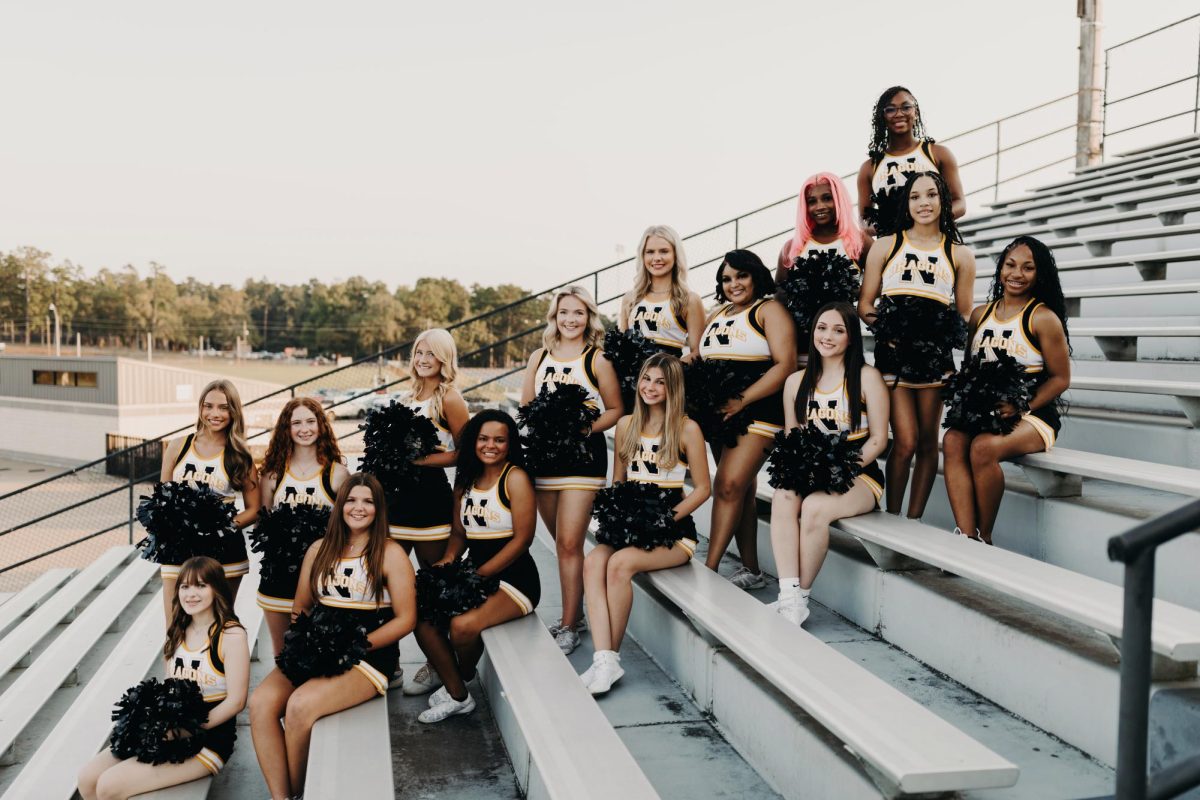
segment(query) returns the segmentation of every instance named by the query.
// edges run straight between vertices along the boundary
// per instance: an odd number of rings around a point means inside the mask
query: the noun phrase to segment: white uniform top
[[[838,237],[833,241],[829,243],[821,243],[812,238],[808,239],[800,250],[799,257],[804,258],[810,257],[822,252],[827,252],[840,255],[852,261],[845,248],[842,238]]]
[[[214,647],[219,651],[222,646],[224,631],[217,634],[216,641],[200,650],[192,650],[188,648],[185,641],[181,641],[168,663],[170,677],[190,680],[199,685],[204,702],[215,703],[224,700],[227,695],[227,684],[221,652],[213,653]]]
[[[322,576],[318,579],[318,600],[322,605],[357,610],[374,610],[389,605],[391,601],[385,584],[382,588],[380,599],[377,604],[371,591],[364,556],[353,558],[340,558],[332,577]]]
[[[333,506],[334,500],[326,484],[331,467],[327,465],[322,467],[311,476],[300,478],[292,473],[290,462],[275,489],[272,498],[273,506],[289,505]]]
[[[578,358],[567,361],[560,361],[554,358],[547,349],[536,369],[534,391],[535,395],[540,392],[541,387],[546,384],[554,386],[560,383],[568,383],[580,385],[587,391],[588,401],[603,413],[605,409],[592,363],[598,352],[594,347],[586,347]]]
[[[808,409],[805,417],[810,425],[833,437],[844,431],[849,432],[848,440],[857,441],[867,438],[869,434],[866,403],[864,399],[861,403],[859,426],[856,431],[851,431],[850,412],[850,404],[846,389],[846,383],[844,379],[838,388],[831,392],[823,392],[815,388],[811,397],[808,401]]]
[[[640,435],[638,455],[629,462],[627,470],[626,480],[651,483],[663,488],[682,488],[688,471],[688,466],[682,455],[673,467],[668,470],[661,469],[657,463],[657,454],[660,449],[662,436]]]
[[[506,486],[507,479],[513,465],[508,465],[504,469],[494,485],[486,490],[471,486],[463,495],[461,503],[461,519],[467,539],[499,539],[513,537],[513,519]]]
[[[932,151],[932,143],[923,140],[917,147],[903,154],[884,153],[883,157],[875,167],[872,177],[872,191],[888,193],[903,188],[909,174],[916,172],[940,172]]]
[[[982,352],[986,360],[996,360],[996,351],[1003,351],[1025,367],[1027,373],[1039,373],[1044,367],[1044,357],[1035,342],[1031,327],[1032,315],[1042,304],[1031,298],[1019,312],[1007,319],[1000,319],[996,301],[989,302],[974,335],[971,348],[972,353]]]
[[[449,423],[443,415],[434,420],[430,415],[430,407],[432,403],[432,397],[424,401],[415,401],[410,393],[403,398],[405,403],[416,415],[430,418],[433,423],[437,433],[439,443],[437,448],[438,452],[451,452],[455,450],[454,438],[449,428]]]
[[[886,296],[900,296],[904,295],[922,297],[950,305],[954,303],[956,270],[952,254],[953,244],[943,234],[939,245],[933,250],[927,251],[917,247],[909,241],[905,231],[896,233],[896,241],[883,267],[881,295]]]
[[[639,330],[645,338],[659,345],[682,349],[687,343],[686,320],[680,320],[674,312],[670,299],[660,301],[650,300],[644,297],[632,304],[628,317],[629,327]]]
[[[237,492],[232,486],[223,461],[225,449],[223,447],[213,458],[201,458],[195,447],[194,435],[190,435],[185,441],[185,448],[176,463],[172,472],[172,481],[183,482],[197,488],[202,484],[210,487],[215,493],[228,501],[233,501]]]
[[[761,308],[767,300],[763,299],[756,302],[743,311],[730,314],[734,306],[729,305],[722,309],[709,323],[701,340],[700,352],[702,359],[746,361],[771,361],[771,354],[763,323],[760,318]]]

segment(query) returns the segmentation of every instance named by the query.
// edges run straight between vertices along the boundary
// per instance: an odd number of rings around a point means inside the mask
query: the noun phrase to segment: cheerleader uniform
[[[830,436],[837,436],[844,432],[848,432],[847,441],[856,444],[860,449],[870,435],[865,396],[861,401],[859,425],[858,430],[851,430],[850,417],[850,405],[844,379],[840,386],[832,392],[822,392],[815,387],[811,398],[807,402],[807,409],[803,407],[805,399],[797,395],[795,409],[797,420],[806,420],[808,425]],[[884,476],[877,462],[873,460],[864,466],[859,476],[872,492],[877,504],[883,495]]]
[[[218,631],[210,640],[207,647],[201,650],[190,650],[185,641],[181,642],[168,662],[169,677],[191,680],[198,684],[204,701],[212,708],[227,697],[227,684],[223,659],[224,631]],[[201,730],[197,735],[203,738],[203,747],[195,757],[214,777],[224,767],[233,752],[236,736],[236,715],[213,728]]]
[[[894,212],[901,200],[895,193],[902,190],[910,174],[917,172],[931,172],[940,173],[932,148],[933,142],[922,141],[918,146],[904,154],[893,154],[885,152],[873,170],[871,186],[877,209],[881,216],[893,216],[893,219],[881,219],[876,223],[877,229],[881,235],[894,232]]]
[[[323,606],[343,610],[350,615],[354,622],[361,622],[369,633],[377,629],[392,619],[394,615],[390,604],[391,600],[386,587],[382,588],[378,602],[373,599],[364,557],[360,556],[353,558],[339,558],[332,577],[323,574],[318,580],[318,603]],[[396,643],[369,651],[363,659],[351,666],[369,680],[379,694],[386,695],[389,683],[399,663],[399,645]]]
[[[859,265],[848,255],[842,238],[838,237],[834,241],[827,243],[821,243],[812,238],[807,239],[797,257],[804,259],[812,257],[822,253],[829,253],[833,255],[839,255],[849,260],[853,266],[854,275],[859,275],[861,271]],[[788,270],[794,267],[794,258],[792,263],[787,265]]]
[[[389,497],[388,508],[389,533],[393,539],[407,542],[426,541],[444,541],[449,538],[453,511],[453,492],[444,468],[433,466],[421,466],[414,481],[396,488],[396,498]],[[435,419],[429,414],[433,398],[418,402],[412,399],[410,394],[405,402],[416,415],[431,419],[437,432],[438,444],[435,452],[452,452],[455,448],[454,438],[444,415]]]
[[[686,314],[682,320],[677,316],[670,300],[656,301],[643,297],[633,304],[629,314],[629,328],[639,330],[643,336],[663,351],[678,357],[682,356],[687,340]]]
[[[982,353],[985,360],[995,360],[997,351],[1004,351],[1025,368],[1031,391],[1035,392],[1045,379],[1044,358],[1037,339],[1032,330],[1032,316],[1043,304],[1031,298],[1019,313],[1008,319],[1000,319],[996,301],[989,302],[972,340],[971,353]],[[1032,425],[1044,442],[1046,451],[1053,447],[1058,432],[1061,428],[1061,418],[1054,402],[1024,414],[1021,419]]]
[[[725,307],[709,323],[701,340],[700,355],[703,360],[723,360],[728,362],[731,368],[745,379],[745,386],[750,386],[774,365],[761,316],[761,308],[769,300],[761,299],[742,311],[731,313],[733,305]],[[782,430],[784,421],[781,390],[748,404],[745,409],[751,421],[747,432],[773,441],[776,432]]]
[[[235,503],[237,491],[232,485],[224,464],[225,447],[212,458],[201,458],[195,447],[195,433],[187,435],[172,471],[172,480],[195,487],[206,485],[225,502]],[[221,563],[226,578],[239,578],[249,573],[249,559],[244,538],[239,531],[224,547],[224,552],[195,554],[210,556]],[[177,578],[181,565],[162,564],[159,569],[163,578]]]
[[[689,469],[684,453],[679,453],[679,459],[673,467],[664,471],[656,462],[656,457],[661,447],[662,435],[653,437],[640,434],[638,455],[629,463],[626,473],[626,480],[652,484],[668,491],[670,507],[674,508],[683,498],[683,487]],[[679,537],[674,544],[687,552],[689,557],[694,556],[698,540],[695,523],[690,514],[675,522]]]
[[[321,507],[332,507],[336,495],[332,487],[333,464],[329,463],[311,476],[300,478],[291,473],[289,465],[275,489],[271,503],[275,508],[284,505],[311,505]],[[290,614],[295,594],[299,568],[297,563],[297,573],[285,582],[274,582],[260,581],[257,593],[257,605],[264,610]]]
[[[553,357],[548,350],[543,350],[536,369],[534,387],[535,395],[547,384],[554,386],[560,383],[580,384],[587,392],[587,404],[599,409],[602,414],[605,408],[599,389],[599,382],[595,370],[595,360],[601,351],[590,346],[585,348],[579,357],[568,361],[561,361]],[[587,437],[588,456],[585,462],[563,475],[535,475],[535,489],[539,491],[561,491],[575,489],[594,491],[605,487],[608,470],[608,450],[603,433],[594,432]]]
[[[956,268],[953,257],[953,244],[943,233],[939,246],[930,251],[919,248],[909,241],[906,231],[895,234],[895,243],[885,261],[882,273],[881,296],[913,296],[953,308],[955,301]],[[939,388],[944,385],[944,379],[954,372],[953,352],[947,350],[939,360],[944,377],[934,382],[916,383],[905,380],[903,375],[898,375],[894,360],[893,349],[904,346],[903,341],[889,346],[877,341],[875,352],[875,364],[880,370],[886,383],[903,388]]]
[[[461,503],[461,518],[468,544],[467,558],[477,568],[488,562],[507,545],[514,535],[511,505],[506,482],[514,467],[509,463],[504,468],[494,486],[485,490],[472,486],[463,495]],[[540,577],[534,560],[527,549],[495,577],[499,579],[500,590],[516,603],[524,614],[530,614],[535,609],[540,599]]]

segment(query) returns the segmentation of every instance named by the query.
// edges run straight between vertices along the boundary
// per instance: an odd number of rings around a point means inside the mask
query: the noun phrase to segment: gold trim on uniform
[[[281,613],[290,613],[293,605],[293,599],[279,598],[267,595],[260,591],[256,593],[257,606],[265,611],[269,611]]]
[[[378,694],[386,696],[388,688],[389,678],[385,677],[378,669],[364,661],[359,661],[353,665],[352,669],[356,670],[366,678],[372,685]]]
[[[535,478],[535,490],[552,490],[559,491],[576,489],[581,490],[598,490],[604,488],[606,484],[606,478],[585,476],[555,476],[553,477],[543,477]]]
[[[676,540],[673,545],[681,548],[688,554],[689,558],[694,557],[698,543],[696,540],[685,537]]]
[[[522,616],[527,615],[533,611],[534,607],[528,596],[506,581],[501,580],[498,587],[511,599],[515,602],[522,612]]]
[[[389,534],[392,539],[400,541],[438,541],[448,539],[451,533],[451,527],[450,522],[425,528],[416,528],[394,525],[389,525]]]
[[[1053,447],[1056,441],[1056,435],[1052,427],[1042,420],[1031,413],[1026,413],[1020,418],[1032,426],[1044,442],[1045,450],[1048,451]]]
[[[223,768],[225,764],[224,760],[214,751],[209,748],[204,747],[195,757],[205,768],[211,775],[216,776]]]

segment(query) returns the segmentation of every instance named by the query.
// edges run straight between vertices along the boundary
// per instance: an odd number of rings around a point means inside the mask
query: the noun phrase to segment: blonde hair
[[[633,286],[624,296],[623,303],[629,308],[649,292],[652,284],[652,277],[645,265],[645,252],[649,238],[658,237],[667,241],[673,250],[674,264],[671,275],[670,301],[671,310],[678,319],[685,318],[689,297],[689,289],[687,284],[688,264],[682,241],[678,234],[672,227],[664,225],[652,225],[645,230],[641,237],[637,250],[637,256],[639,263]]]
[[[198,405],[198,416],[195,428],[196,435],[204,431],[205,425],[203,417],[204,402],[208,394],[213,391],[219,391],[225,394],[230,412],[230,423],[224,431],[227,442],[223,457],[223,463],[232,487],[238,490],[245,488],[253,465],[253,459],[246,441],[244,415],[240,396],[232,382],[226,379],[217,379],[206,385],[200,394]]]
[[[659,450],[655,457],[656,466],[664,470],[670,470],[678,464],[682,447],[682,432],[685,415],[685,393],[682,363],[677,357],[667,353],[657,353],[644,361],[638,377],[638,386],[648,370],[656,368],[662,371],[666,387],[664,417]],[[641,433],[649,418],[650,412],[639,392],[635,390],[633,410],[630,419],[617,446],[617,451],[627,465],[639,455]]]
[[[437,422],[442,416],[443,400],[448,391],[455,386],[458,372],[457,351],[455,340],[449,332],[442,328],[433,328],[422,332],[417,336],[410,354],[410,364],[409,373],[412,379],[412,388],[408,395],[409,400],[414,401],[424,390],[424,380],[417,374],[413,352],[424,341],[441,364],[439,375],[440,380],[435,390],[429,409],[429,418]]]
[[[571,285],[556,291],[550,302],[546,317],[547,326],[543,333],[542,342],[548,355],[561,342],[556,317],[561,299],[572,295],[585,305],[588,312],[588,319],[583,339],[586,346],[598,347],[603,340],[604,332],[598,308],[590,293],[581,286]]]

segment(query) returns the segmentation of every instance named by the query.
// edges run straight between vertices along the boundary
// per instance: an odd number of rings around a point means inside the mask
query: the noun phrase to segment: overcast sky
[[[0,142],[0,251],[31,244],[87,269],[164,263],[170,275],[236,283],[251,275],[289,283],[359,274],[395,285],[426,275],[453,275],[466,283],[512,281],[533,289],[610,262],[651,223],[669,223],[686,234],[794,192],[805,175],[816,170],[852,171],[865,156],[871,107],[879,91],[890,84],[907,84],[919,98],[930,133],[941,138],[1076,89],[1078,30],[1074,0],[934,0],[922,3],[824,2],[532,2],[401,3],[227,2],[187,3],[143,2],[6,2],[0,10]],[[1105,0],[1106,45],[1200,11],[1198,0]],[[1192,22],[1171,63],[1162,68],[1176,77],[1196,71],[1196,23]],[[1073,106],[1060,103],[1056,125],[1074,121]],[[1190,130],[1190,118],[1162,132],[1160,139]]]

